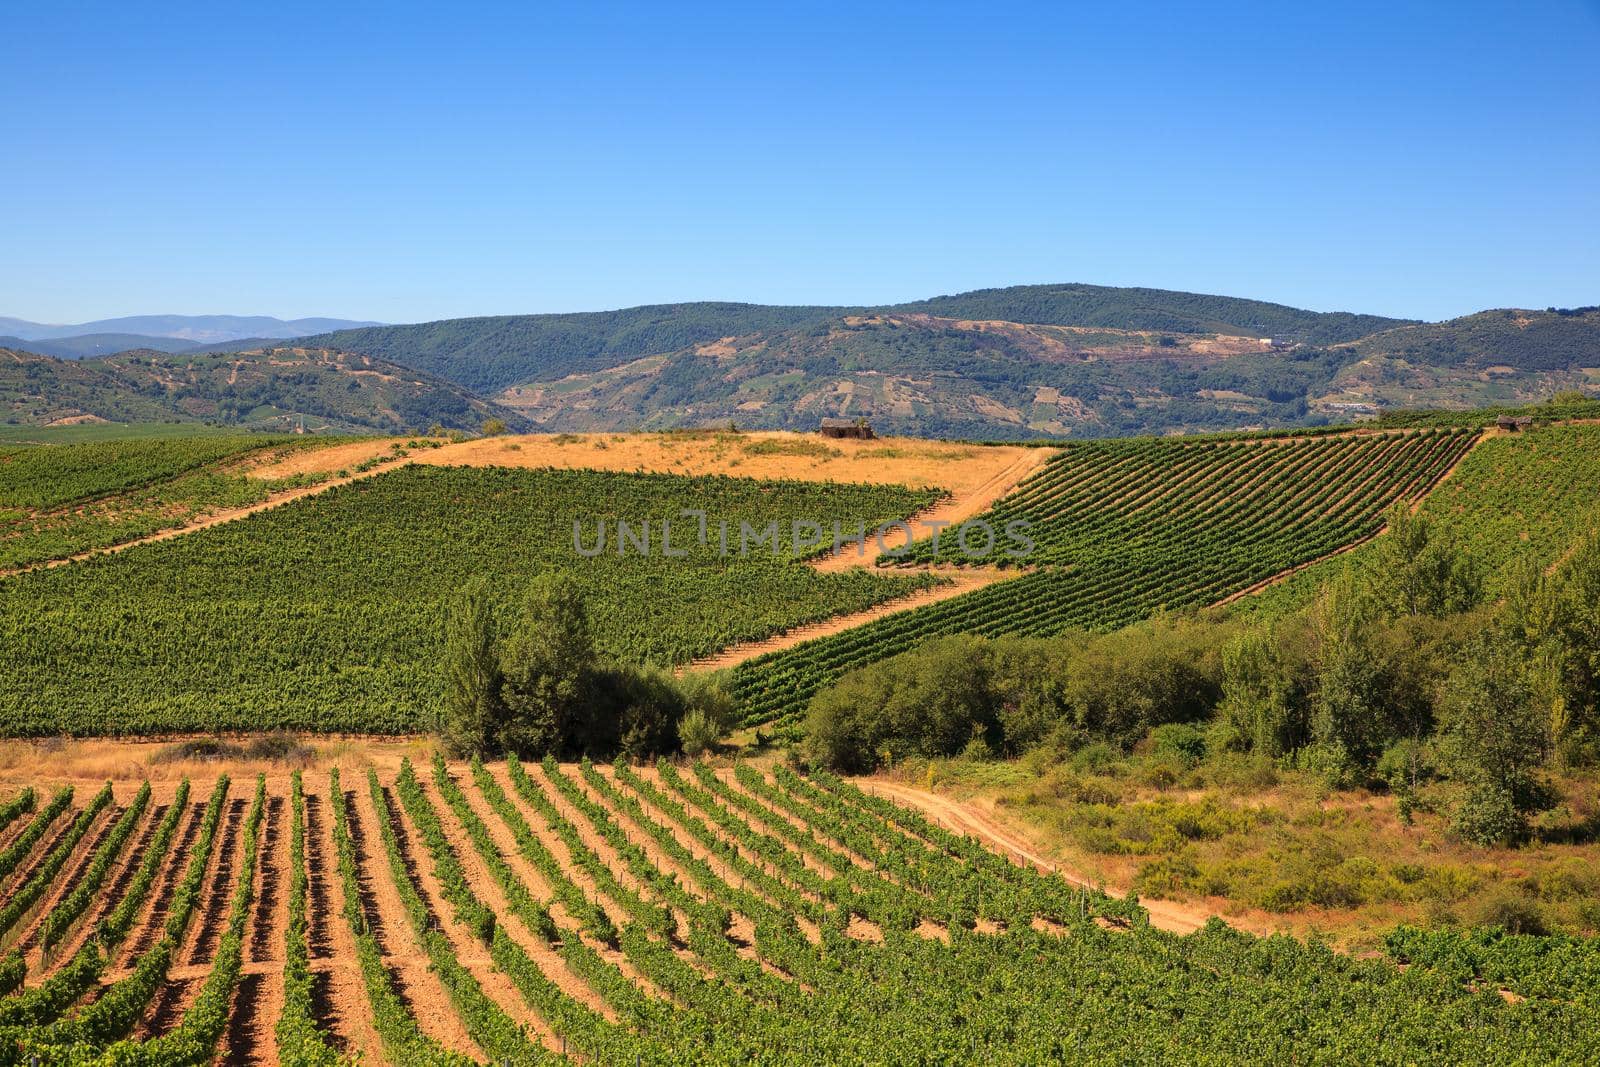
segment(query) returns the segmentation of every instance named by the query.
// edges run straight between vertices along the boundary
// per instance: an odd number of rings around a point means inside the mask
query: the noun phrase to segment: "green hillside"
[[[243,353],[177,354],[140,350],[92,360],[65,360],[0,348],[0,423],[19,427],[105,420],[118,423],[213,422],[248,429],[329,432],[417,432],[439,423],[447,428],[476,429],[489,417],[501,418],[514,428],[526,425],[520,417],[438,378],[369,357],[301,348],[276,348]]]
[[[1318,342],[1348,341],[1403,322],[1376,316],[1316,313],[1258,301],[1149,289],[1130,289],[1083,285],[1057,285],[992,289],[904,304],[875,307],[784,307],[710,302],[649,306],[596,313],[489,317],[334,332],[305,339],[306,344],[359,351],[425,370],[480,391],[606,369],[638,356],[670,352],[724,338],[810,329],[851,314],[921,312],[939,316],[1043,324],[1283,337]]]
[[[667,352],[729,336],[786,329],[803,323],[822,322],[850,309],[823,307],[774,307],[749,304],[704,302],[653,306],[589,313],[499,316],[449,320],[421,324],[344,330],[305,338],[298,343],[365,353],[434,374],[480,392],[531,380],[551,380],[570,374],[603,369],[644,354]]]
[[[1405,320],[1341,312],[1319,313],[1261,301],[1167,290],[1070,284],[1014,287],[982,290],[899,305],[886,309],[897,312],[925,312],[943,317],[1002,320],[1021,323],[1067,325],[1191,333],[1217,333],[1279,338],[1299,342],[1325,344],[1354,340],[1379,330],[1402,324]]]

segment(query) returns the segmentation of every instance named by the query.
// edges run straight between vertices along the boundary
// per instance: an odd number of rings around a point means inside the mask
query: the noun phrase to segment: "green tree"
[[[1316,693],[1313,709],[1312,730],[1315,741],[1339,762],[1362,767],[1371,766],[1392,735],[1385,693],[1385,662],[1374,636],[1377,617],[1376,604],[1348,566],[1340,575],[1324,587],[1311,612],[1318,645],[1315,657]]]
[[[1219,716],[1236,740],[1259,754],[1277,757],[1304,743],[1306,732],[1295,668],[1281,650],[1276,627],[1261,626],[1244,630],[1223,645],[1221,654],[1222,674]]]
[[[1482,844],[1507,844],[1526,833],[1526,814],[1550,806],[1550,792],[1539,776],[1546,740],[1546,724],[1536,704],[1523,665],[1511,650],[1487,637],[1470,645],[1448,682],[1440,710],[1440,751],[1445,768],[1466,790],[1457,807],[1455,825],[1461,835]]]
[[[1373,545],[1369,566],[1370,583],[1380,605],[1388,614],[1440,616],[1468,609],[1480,598],[1480,582],[1471,561],[1461,553],[1454,540],[1435,531],[1424,516],[1412,512],[1409,502],[1401,499],[1387,513],[1387,532]]]
[[[497,418],[491,418],[484,421],[481,427],[481,431],[484,436],[496,436],[505,434],[508,428],[504,420]]]
[[[498,738],[500,750],[532,755],[561,751],[573,739],[585,751],[597,751],[587,737],[579,737],[595,712],[590,699],[595,696],[597,659],[582,590],[570,576],[558,573],[541,575],[530,585],[507,628],[500,655],[505,716]]]
[[[498,730],[506,712],[501,699],[501,675],[497,649],[498,635],[487,585],[476,581],[450,606],[446,616],[444,662],[447,688],[439,720],[439,732],[448,750],[457,756],[485,754],[496,743]]]

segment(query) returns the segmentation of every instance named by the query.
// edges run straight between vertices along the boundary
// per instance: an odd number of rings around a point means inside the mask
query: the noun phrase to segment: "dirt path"
[[[973,489],[950,496],[906,520],[916,541],[932,538],[938,532],[981,514],[1056,454],[1056,449],[1036,448],[1027,450]],[[864,541],[850,541],[813,563],[814,569],[823,572],[842,572],[856,566],[870,566],[878,554],[877,540],[870,536]],[[897,548],[903,543],[904,527],[888,531],[884,539],[888,547]]]
[[[1002,823],[992,810],[974,802],[962,802],[937,794],[878,778],[857,778],[854,783],[865,791],[891,799],[920,811],[947,829],[976,838],[1017,862],[1058,874],[1070,883],[1123,897],[1127,890],[1096,884],[1044,857],[1022,833]],[[1205,910],[1174,902],[1158,900],[1141,900],[1141,904],[1149,914],[1152,926],[1179,934],[1191,933],[1203,927],[1213,915]]]
[[[768,653],[784,650],[813,639],[832,635],[902,611],[928,606],[1025,573],[1019,570],[946,568],[938,569],[929,568],[928,573],[936,573],[949,579],[948,583],[892,600],[861,611],[834,617],[788,630],[764,639],[732,645],[710,656],[692,662],[678,671],[713,671],[728,668]],[[910,571],[898,571],[893,573],[904,574]]]

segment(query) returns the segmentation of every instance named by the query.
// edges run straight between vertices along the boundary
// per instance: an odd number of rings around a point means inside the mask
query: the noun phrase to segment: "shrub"
[[[1550,932],[1543,910],[1538,903],[1513,890],[1503,889],[1480,899],[1468,912],[1469,924],[1477,926],[1498,926],[1513,934],[1544,935]]]
[[[1206,757],[1206,734],[1199,728],[1190,724],[1162,724],[1152,729],[1149,736],[1149,752],[1154,756],[1177,761],[1187,768],[1193,767]]]
[[[1519,809],[1511,792],[1493,785],[1479,785],[1468,790],[1453,811],[1451,818],[1451,830],[1464,840],[1483,846],[1504,846],[1517,843],[1526,838],[1528,831],[1527,819]]]
[[[690,709],[678,724],[679,737],[682,750],[687,756],[698,756],[713,748],[720,736],[720,732],[708,714],[702,709]]]

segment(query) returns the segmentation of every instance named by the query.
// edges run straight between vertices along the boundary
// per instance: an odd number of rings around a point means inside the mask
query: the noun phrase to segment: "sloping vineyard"
[[[93,443],[0,448],[0,571],[113,546],[183,525],[204,513],[253,504],[314,479],[298,475],[272,480],[247,476],[243,467],[338,443],[337,439],[234,435],[121,440]]]
[[[512,603],[534,575],[564,568],[587,589],[596,638],[603,650],[632,662],[680,663],[734,643],[875,604],[933,581],[866,573],[822,574],[767,547],[739,555],[740,525],[789,531],[793,519],[873,525],[918,510],[935,494],[896,487],[581,471],[409,467],[350,484],[234,522],[83,563],[0,580],[0,734],[113,734],[291,727],[323,731],[412,732],[429,726],[443,683],[437,669],[444,607],[475,577],[492,579],[497,594]],[[650,524],[650,552],[618,549],[617,523]],[[602,520],[610,533],[605,553],[591,558],[575,550],[575,523],[588,550]],[[701,542],[698,522],[680,513],[689,506],[706,511],[707,537]],[[663,552],[663,520],[672,524],[673,556]],[[722,557],[720,523],[730,524],[730,553]]]
[[[1448,429],[1378,434],[1321,435],[1195,442],[1153,440],[1084,442],[1069,446],[982,517],[997,536],[993,546],[975,530],[963,543],[949,530],[937,545],[924,541],[900,559],[912,562],[993,563],[1003,558],[1006,525],[1020,521],[1037,547],[1020,562],[1033,568],[1025,574],[927,607],[901,612],[749,662],[735,671],[736,686],[749,724],[793,720],[815,691],[852,668],[901,652],[928,638],[956,633],[1045,636],[1073,628],[1112,629],[1157,613],[1205,605],[1376,532],[1393,501],[1420,497],[1474,444],[1477,431]]]
[[[743,766],[447,765],[260,779],[241,793],[224,776],[192,801],[188,783],[107,788],[79,809],[69,800],[45,825],[95,828],[71,841],[46,833],[24,854],[30,871],[64,850],[68,869],[101,870],[88,896],[52,887],[7,935],[15,947],[1,971],[16,979],[0,1001],[0,1064],[236,1064],[516,1064],[1213,1062],[1591,1062],[1600,1052],[1591,998],[1572,994],[1600,972],[1600,949],[1585,940],[1398,932],[1389,944],[1395,959],[1355,959],[1286,938],[1259,940],[1217,924],[1182,938],[1150,928],[1141,909],[1016,864],[839,779]]]

